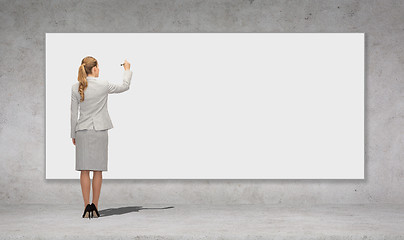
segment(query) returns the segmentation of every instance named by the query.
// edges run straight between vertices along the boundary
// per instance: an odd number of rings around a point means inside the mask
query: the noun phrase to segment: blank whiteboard
[[[122,94],[109,94],[108,109],[114,128],[109,130],[109,148],[108,171],[103,172],[103,179],[364,179],[364,33],[46,33],[46,179],[79,179],[80,175],[75,169],[75,148],[70,137],[70,88],[77,80],[78,69],[84,57],[90,55],[99,60],[100,78],[116,83],[122,82],[123,69],[120,65],[126,58],[130,63],[133,74],[130,89]]]

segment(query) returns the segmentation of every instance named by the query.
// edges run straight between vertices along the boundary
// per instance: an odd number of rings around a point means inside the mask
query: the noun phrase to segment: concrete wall
[[[45,180],[45,32],[290,32],[366,32],[365,133],[366,180],[103,180],[100,202],[117,203],[141,203],[145,204],[190,203],[234,204],[239,203],[320,203],[404,203],[404,79],[404,48],[402,44],[404,37],[404,1],[266,1],[262,0],[236,1],[143,1],[0,1],[0,50],[1,54],[0,73],[1,86],[0,91],[0,201],[6,203],[83,203],[79,180]]]

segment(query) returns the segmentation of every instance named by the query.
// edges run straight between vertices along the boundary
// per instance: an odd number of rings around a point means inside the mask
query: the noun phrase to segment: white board
[[[46,33],[46,179],[78,179],[80,175],[75,169],[75,148],[70,137],[70,97],[71,85],[77,81],[77,73],[83,57],[90,55],[99,61],[100,77],[114,83],[122,82],[123,70],[120,64],[125,58],[130,62],[133,73],[131,88],[125,93],[109,95],[108,108],[114,127],[109,132],[109,154],[108,171],[103,173],[103,179],[364,179],[364,33],[90,33]]]

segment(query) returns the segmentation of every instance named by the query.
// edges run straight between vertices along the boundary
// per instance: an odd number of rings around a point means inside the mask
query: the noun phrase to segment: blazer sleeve
[[[108,92],[109,94],[114,93],[120,93],[128,90],[130,86],[132,75],[132,71],[130,71],[129,69],[124,71],[123,81],[122,84],[115,84],[108,82]]]
[[[78,119],[78,114],[79,100],[76,95],[74,91],[74,86],[72,86],[71,93],[71,138],[75,138],[75,132],[76,126]]]

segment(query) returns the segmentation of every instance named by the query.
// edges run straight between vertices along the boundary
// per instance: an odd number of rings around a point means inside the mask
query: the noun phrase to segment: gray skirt
[[[101,171],[108,171],[108,130],[85,129],[76,131],[76,136],[75,140],[76,144],[76,164],[75,169],[78,171],[84,170]]]

